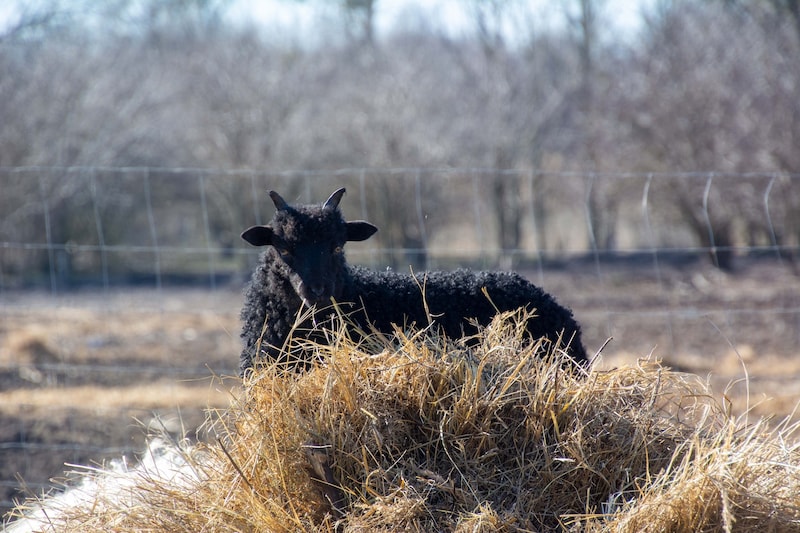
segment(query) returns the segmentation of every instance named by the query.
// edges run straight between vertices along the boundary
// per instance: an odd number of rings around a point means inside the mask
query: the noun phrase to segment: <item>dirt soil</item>
[[[213,292],[194,290],[143,291],[130,289],[118,292],[78,292],[56,296],[29,293],[4,295],[0,310],[0,513],[9,510],[13,500],[28,493],[39,494],[53,486],[50,478],[62,478],[70,468],[64,463],[90,465],[122,458],[134,462],[136,452],[143,450],[147,433],[164,429],[177,438],[198,438],[197,430],[206,418],[206,409],[225,408],[238,389],[237,369],[240,292],[234,289]]]
[[[131,462],[142,448],[148,431],[163,427],[177,438],[209,438],[200,428],[208,409],[225,408],[239,388],[237,377],[240,287],[231,287],[214,291],[198,289],[140,290],[129,289],[56,294],[4,293],[0,296],[0,514],[8,510],[18,498],[52,488],[52,478],[63,478],[69,464],[94,464],[124,457]],[[573,310],[584,330],[584,344],[593,354],[611,337],[595,365],[599,370],[633,362],[647,356],[662,359],[667,366],[706,377],[718,396],[728,398],[733,414],[780,419],[792,415],[800,399],[800,282],[790,265],[772,260],[739,261],[737,271],[725,274],[704,263],[678,264],[633,262],[613,264],[588,261],[544,269],[521,267],[522,272]]]

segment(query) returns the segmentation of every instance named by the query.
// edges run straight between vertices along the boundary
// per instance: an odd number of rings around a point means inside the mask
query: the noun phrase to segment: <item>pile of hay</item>
[[[38,508],[41,529],[48,531],[468,531],[764,531],[800,530],[800,451],[789,426],[769,433],[763,423],[749,427],[727,415],[698,379],[647,362],[606,372],[569,371],[560,355],[547,353],[543,345],[525,346],[521,315],[512,314],[495,321],[481,336],[478,345],[468,347],[419,333],[388,339],[375,337],[356,347],[341,333],[332,337],[330,346],[312,346],[321,362],[305,374],[287,374],[271,365],[248,378],[241,397],[212,423],[218,440],[180,450],[180,460],[163,475],[158,466],[134,469],[137,482],[121,490],[100,490],[78,505],[48,507],[48,500],[26,503],[29,513]],[[97,479],[123,475],[114,470],[90,473],[97,487]]]

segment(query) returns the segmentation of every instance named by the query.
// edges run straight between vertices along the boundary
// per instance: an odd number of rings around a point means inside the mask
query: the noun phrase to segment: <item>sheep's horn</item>
[[[342,197],[347,190],[343,187],[334,192],[323,205],[323,209],[333,209],[337,208],[340,201]]]
[[[288,209],[289,207],[285,200],[275,191],[269,191],[269,195],[273,202],[277,210],[284,211]]]

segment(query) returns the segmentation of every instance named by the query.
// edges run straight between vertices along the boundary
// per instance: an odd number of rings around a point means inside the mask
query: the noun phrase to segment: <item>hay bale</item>
[[[468,347],[421,333],[398,333],[393,339],[376,336],[355,347],[343,331],[333,335],[330,344],[307,347],[316,351],[321,362],[304,374],[285,373],[275,365],[262,368],[247,381],[241,398],[212,424],[220,439],[183,454],[195,477],[178,484],[143,476],[133,499],[118,507],[99,494],[92,506],[68,509],[55,531],[131,531],[151,528],[160,531],[516,531],[539,530],[604,531],[779,531],[800,530],[800,454],[790,426],[767,434],[764,423],[750,427],[728,416],[697,377],[669,371],[653,361],[600,373],[565,369],[563,354],[546,353],[544,344],[527,345],[523,337],[525,315],[507,313],[484,331],[477,346]]]

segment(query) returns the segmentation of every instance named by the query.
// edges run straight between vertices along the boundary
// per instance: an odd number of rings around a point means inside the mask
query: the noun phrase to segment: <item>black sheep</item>
[[[323,332],[313,326],[333,315],[333,301],[351,323],[368,332],[373,328],[381,332],[392,333],[394,324],[427,327],[431,316],[434,323],[447,337],[456,338],[477,332],[472,322],[487,325],[498,311],[509,311],[524,307],[536,313],[526,326],[531,339],[546,338],[552,342],[563,340],[563,347],[575,362],[582,364],[588,360],[580,336],[580,328],[569,310],[557,304],[551,296],[515,273],[460,270],[449,272],[425,272],[412,275],[372,270],[346,264],[343,247],[347,241],[363,241],[375,233],[378,228],[365,221],[345,221],[338,206],[346,189],[340,188],[324,204],[290,206],[273,190],[269,194],[277,210],[269,225],[250,227],[241,237],[253,246],[267,246],[247,290],[242,311],[244,348],[241,354],[240,371],[242,375],[261,358],[281,359],[292,368],[304,367],[309,363],[299,354],[289,355],[283,348],[293,326],[299,334],[324,342]]]

